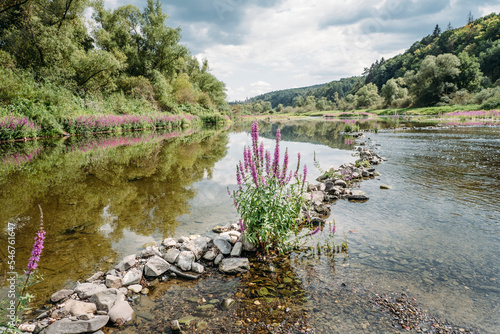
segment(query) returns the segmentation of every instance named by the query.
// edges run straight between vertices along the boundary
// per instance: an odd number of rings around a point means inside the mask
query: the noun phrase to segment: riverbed
[[[375,168],[381,175],[358,185],[371,199],[363,203],[340,201],[333,203],[330,221],[335,221],[337,229],[334,239],[326,230],[309,242],[311,248],[272,263],[255,261],[250,274],[227,278],[214,271],[198,282],[185,282],[175,279],[152,286],[150,294],[136,299],[136,320],[122,329],[107,329],[108,332],[126,333],[168,331],[168,320],[190,317],[185,329],[207,332],[304,332],[327,333],[400,331],[389,315],[370,301],[377,295],[405,293],[416,300],[427,313],[457,328],[485,333],[499,333],[500,272],[499,234],[500,128],[477,127],[394,129],[367,133],[363,140],[388,160]],[[42,206],[47,239],[39,270],[46,278],[36,286],[36,304],[41,306],[51,293],[88,277],[99,269],[107,269],[125,255],[138,252],[146,242],[193,234],[210,235],[212,227],[236,221],[237,215],[227,191],[236,187],[235,165],[242,158],[243,146],[250,144],[249,123],[230,128],[170,133],[131,133],[124,136],[105,136],[2,145],[3,170],[0,175],[0,220],[17,224],[16,261],[19,273],[28,259],[33,238],[39,222],[38,204]],[[324,169],[356,160],[352,155],[358,141],[341,132],[343,123],[309,120],[261,124],[261,135],[266,146],[272,149],[276,128],[282,129],[282,147],[288,147],[291,158],[302,153],[302,162],[308,164],[310,183],[321,173],[312,166],[314,153]],[[350,246],[347,253],[327,252],[323,246],[344,241]],[[221,301],[228,298],[236,299],[236,305],[228,310],[221,308]],[[6,235],[4,230],[0,239],[4,249]],[[389,185],[391,189],[381,190],[380,185]],[[3,260],[2,272],[7,270]]]

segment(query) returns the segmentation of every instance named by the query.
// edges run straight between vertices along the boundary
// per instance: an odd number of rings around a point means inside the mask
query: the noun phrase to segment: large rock
[[[191,270],[196,273],[200,274],[203,273],[205,269],[204,266],[199,263],[194,262],[193,261]]]
[[[334,184],[336,186],[344,188],[347,187],[347,183],[343,180],[336,180]]]
[[[56,303],[68,297],[75,292],[73,291],[75,290],[64,289],[54,293],[51,297],[51,301],[54,303]]]
[[[113,288],[118,289],[121,287],[122,287],[122,279],[119,277],[112,275],[107,275],[105,281],[106,286],[109,288]]]
[[[69,300],[65,302],[64,310],[68,312],[72,315],[76,317],[80,316],[80,315],[88,313],[92,313],[92,314],[97,311],[96,305],[94,303],[90,302],[91,303],[76,300],[72,299],[69,299]]]
[[[132,319],[134,312],[129,303],[123,300],[118,300],[110,310],[108,313],[109,317],[110,320],[114,323],[122,324]]]
[[[243,248],[244,250],[249,252],[253,252],[257,250],[257,248],[255,244],[249,241],[243,236],[241,239],[242,245],[243,243]]]
[[[222,272],[230,274],[242,273],[246,272],[250,270],[250,263],[248,259],[246,258],[224,258],[219,265],[219,270]]]
[[[161,254],[159,251],[157,246],[149,246],[147,247],[141,251],[140,256],[142,258],[148,258],[154,256],[154,255],[161,256]]]
[[[169,263],[159,256],[157,255],[152,256],[147,262],[144,267],[144,272],[145,276],[154,277],[160,276],[161,275],[169,269],[170,267]]]
[[[324,194],[323,191],[316,191],[312,192],[312,197],[311,201],[315,204],[319,205],[323,202],[324,198]]]
[[[99,315],[89,320],[81,320],[73,321],[67,318],[59,320],[53,323],[44,329],[39,333],[44,334],[70,334],[89,333],[95,332],[106,325],[109,320],[109,316]]]
[[[105,274],[101,271],[100,271],[96,273],[87,279],[85,282],[91,283],[101,279],[104,275]]]
[[[195,256],[196,260],[199,260],[203,255],[206,251],[208,247],[208,243],[210,239],[206,237],[198,237],[192,240],[191,240],[183,245],[182,249],[192,251]]]
[[[192,263],[195,261],[195,256],[193,252],[191,251],[182,251],[179,255],[179,256],[177,260],[177,265],[181,270],[186,271],[190,271],[192,267]]]
[[[220,237],[215,238],[213,242],[215,243],[214,244],[219,250],[222,254],[226,255],[230,254],[232,248],[231,241],[224,237]]]
[[[170,263],[173,264],[176,262],[181,251],[175,248],[170,248],[163,256],[164,259]]]
[[[214,247],[210,249],[204,254],[203,259],[210,261],[213,261],[219,253],[218,248]]]
[[[167,238],[163,240],[162,245],[167,248],[169,248],[174,247],[177,243],[177,241],[173,238]]]
[[[224,258],[223,254],[221,254],[219,253],[214,260],[214,264],[217,265],[219,265],[223,259]]]
[[[106,286],[102,284],[88,283],[81,283],[83,284],[78,284],[76,288],[74,290],[77,294],[80,299],[85,299],[89,298],[96,293],[102,291],[106,290],[107,288]]]
[[[230,254],[233,257],[239,257],[241,255],[243,246],[242,242],[236,242]]]
[[[123,287],[124,286],[126,286],[134,284],[139,284],[142,278],[142,271],[136,268],[132,268],[125,274],[122,280]]]
[[[88,300],[96,305],[98,311],[104,311],[108,312],[118,300],[122,300],[123,296],[118,290],[113,288],[103,291],[97,293]]]
[[[117,264],[114,268],[122,272],[126,271],[130,268],[135,265],[136,261],[136,256],[135,254],[131,254],[123,259],[120,263]]]

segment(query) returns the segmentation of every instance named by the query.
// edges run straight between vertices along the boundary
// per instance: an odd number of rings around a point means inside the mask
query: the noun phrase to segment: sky
[[[444,32],[449,23],[455,29],[466,24],[469,11],[475,19],[494,12],[500,14],[500,0],[195,0],[161,0],[163,11],[169,16],[166,25],[183,30],[181,44],[188,47],[193,55],[200,59],[208,59],[211,73],[226,84],[228,101],[242,100],[271,91],[321,84],[347,77],[358,76],[375,61],[383,57],[387,59],[405,51],[415,42],[432,33],[437,23]],[[142,11],[147,0],[104,0],[108,9],[128,4],[137,5]]]

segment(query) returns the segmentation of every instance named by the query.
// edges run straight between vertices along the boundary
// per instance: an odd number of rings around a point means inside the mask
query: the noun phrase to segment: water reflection
[[[64,140],[44,142],[42,152],[31,162],[22,161],[18,164],[7,165],[0,177],[0,221],[5,222],[9,221],[18,223],[16,234],[16,264],[19,272],[27,261],[38,221],[37,203],[43,208],[47,236],[41,269],[46,279],[37,287],[39,295],[45,296],[64,285],[65,280],[82,279],[98,267],[116,261],[117,254],[132,253],[140,247],[137,243],[154,237],[158,240],[173,235],[178,224],[177,217],[190,212],[188,202],[198,193],[192,184],[211,174],[214,164],[226,155],[228,134],[212,131],[202,131],[195,133],[159,133],[147,134],[131,133],[123,137],[82,138],[74,137]],[[2,271],[6,270],[6,262],[2,260]],[[120,242],[124,239],[128,241],[120,248]],[[2,245],[7,236],[2,233]]]

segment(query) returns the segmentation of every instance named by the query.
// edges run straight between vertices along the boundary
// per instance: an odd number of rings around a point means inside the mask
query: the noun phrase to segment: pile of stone
[[[317,178],[318,184],[315,185],[311,184],[308,187],[308,191],[305,195],[305,199],[309,203],[312,213],[311,221],[315,226],[324,223],[323,218],[328,217],[331,212],[330,204],[339,199],[347,199],[351,201],[365,202],[369,199],[364,192],[358,189],[352,189],[353,185],[364,179],[373,178],[380,175],[373,166],[381,163],[387,159],[380,156],[373,151],[364,146],[367,144],[363,142],[356,149],[356,153],[360,158],[354,163],[343,164],[338,168],[332,168],[326,173]]]
[[[19,329],[24,332],[29,332],[45,334],[103,333],[100,329],[109,323],[118,326],[125,323],[133,318],[134,312],[130,304],[134,294],[148,294],[148,280],[158,279],[164,281],[171,277],[179,277],[187,279],[197,279],[205,272],[206,266],[218,266],[219,271],[228,274],[244,273],[250,270],[249,258],[241,257],[243,251],[255,251],[255,247],[242,239],[237,223],[228,226],[213,228],[219,235],[213,239],[202,236],[182,237],[178,239],[166,238],[159,246],[155,241],[143,249],[138,255],[134,254],[127,256],[110,270],[106,272],[98,272],[83,283],[78,282],[74,289],[58,291],[52,295],[51,301],[54,305],[51,309],[40,314],[34,322],[20,325]]]

